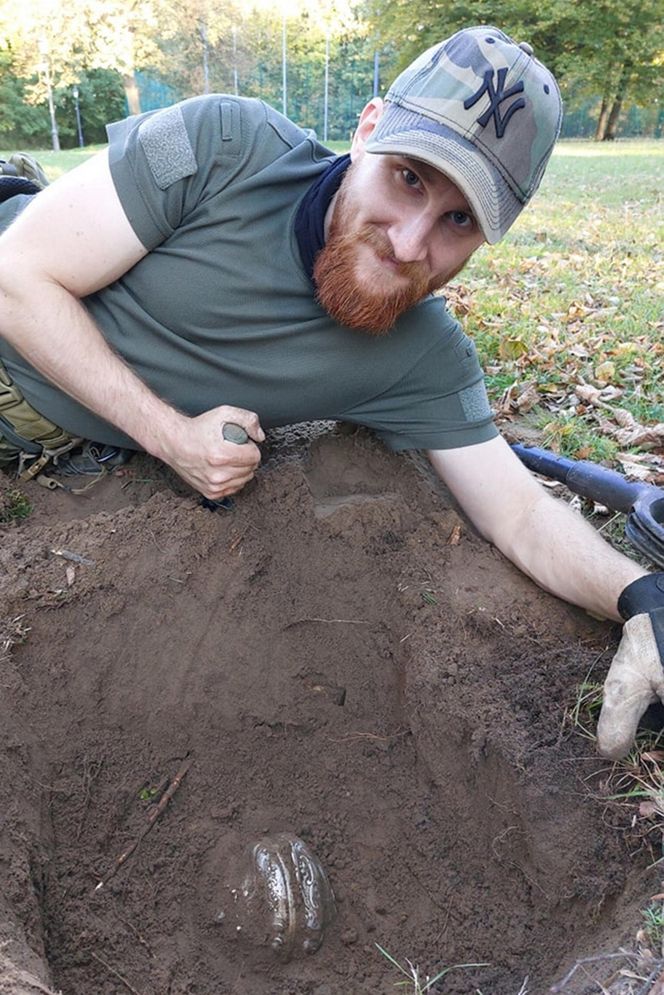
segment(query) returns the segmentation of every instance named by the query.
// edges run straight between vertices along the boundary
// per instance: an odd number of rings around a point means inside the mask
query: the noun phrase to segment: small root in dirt
[[[121,982],[125,987],[129,991],[134,995],[140,995],[140,993],[114,968],[102,958],[93,952],[90,952],[90,956],[107,970],[111,974]]]
[[[103,889],[108,882],[119,870],[139,846],[144,837],[148,834],[166,808],[176,792],[193,762],[193,758],[186,758],[157,803],[148,811],[146,824],[134,840],[120,855],[107,875],[99,881],[94,890],[94,894]]]
[[[619,950],[621,951],[607,954],[591,956],[577,960],[570,970],[561,981],[551,987],[548,991],[554,995],[564,991],[568,984],[579,969],[583,969],[585,965],[615,959],[622,959],[633,960],[634,956],[633,952],[623,950]]]
[[[286,624],[283,628],[284,631],[301,624],[312,623],[338,624],[361,625],[368,625],[372,624],[369,620],[351,619],[326,618],[318,617],[303,617]]]
[[[89,761],[86,755],[83,758],[83,772],[82,776],[83,790],[83,802],[82,809],[76,833],[76,839],[79,841],[86,821],[91,799],[92,786],[102,771],[104,764],[104,759],[96,761]]]

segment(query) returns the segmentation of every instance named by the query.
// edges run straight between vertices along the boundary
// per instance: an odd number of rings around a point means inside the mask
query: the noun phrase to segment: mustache
[[[395,260],[391,242],[384,232],[368,224],[349,234],[331,233],[326,245],[317,256],[314,266],[314,277],[317,288],[317,299],[333,318],[341,324],[377,335],[386,334],[393,326],[399,315],[417,303],[432,287],[424,265],[418,262],[404,263]],[[394,262],[397,272],[407,277],[405,285],[388,292],[372,292],[372,288],[359,284],[354,273],[358,242],[370,245],[377,255]]]
[[[381,259],[388,260],[394,265],[396,274],[412,281],[418,285],[428,281],[427,267],[422,262],[404,262],[396,259],[391,241],[386,233],[372,224],[366,224],[353,236],[355,241],[362,242],[372,248]]]

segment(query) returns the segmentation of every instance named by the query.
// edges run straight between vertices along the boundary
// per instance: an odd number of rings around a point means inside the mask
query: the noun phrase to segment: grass
[[[26,150],[40,162],[48,178],[51,182],[83,162],[105,146],[88,146],[82,149],[78,148],[66,150],[57,153],[50,150]],[[0,151],[0,158],[5,159],[15,150]]]
[[[25,623],[23,614],[15,617],[0,617],[0,663],[5,664],[10,656],[13,646],[21,644],[27,639],[30,629]]]
[[[637,733],[633,747],[625,758],[611,762],[600,772],[595,771],[591,776],[594,785],[588,789],[591,796],[612,807],[622,809],[630,826],[630,832],[638,842],[638,847],[645,846],[658,853],[653,858],[654,864],[664,860],[662,845],[664,838],[664,729],[657,732],[642,727]],[[596,745],[596,727],[602,703],[602,684],[593,680],[592,667],[577,688],[575,699],[563,718],[563,730],[567,728]]]
[[[502,243],[482,248],[469,263],[451,297],[477,343],[493,403],[498,404],[508,384],[533,382],[539,395],[538,421],[547,428],[547,444],[568,455],[611,460],[620,446],[608,439],[599,421],[611,421],[611,409],[619,406],[644,425],[664,422],[664,316],[661,309],[664,290],[664,142],[635,140],[602,145],[584,141],[563,141],[557,146],[539,192]],[[606,401],[603,411],[574,395],[578,384],[592,385]]]
[[[443,968],[431,978],[428,974],[422,979],[419,969],[406,959],[405,966],[399,962],[388,952],[378,944],[376,944],[377,949],[406,980],[395,981],[394,986],[408,991],[413,995],[425,995],[432,990],[435,985],[453,970],[475,968],[489,966],[485,963],[478,963],[453,965]]]
[[[23,520],[29,516],[32,510],[32,507],[26,495],[16,488],[12,488],[0,495],[0,524],[8,524]]]
[[[664,942],[664,908],[661,902],[653,902],[641,911],[643,922],[643,928],[646,934],[648,941],[653,948],[661,950]]]

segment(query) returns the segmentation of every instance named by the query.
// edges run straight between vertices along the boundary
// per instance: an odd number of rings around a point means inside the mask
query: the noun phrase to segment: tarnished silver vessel
[[[303,840],[289,833],[283,833],[261,839],[246,849],[237,865],[229,870],[223,906],[216,919],[239,937],[253,944],[270,947],[280,959],[289,960],[301,953],[313,954],[321,947],[326,929],[333,919],[336,911],[333,892],[326,874],[319,860]]]

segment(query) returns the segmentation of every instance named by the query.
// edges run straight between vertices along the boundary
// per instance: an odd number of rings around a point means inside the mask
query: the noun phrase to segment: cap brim
[[[438,124],[434,131],[422,126],[422,118],[400,108],[388,107],[365,146],[367,152],[374,154],[399,154],[428,163],[451,179],[465,195],[487,243],[494,244],[502,238],[523,208],[523,203],[516,197],[497,168],[470,143],[450,129]],[[399,128],[398,124],[408,124],[408,128]]]

